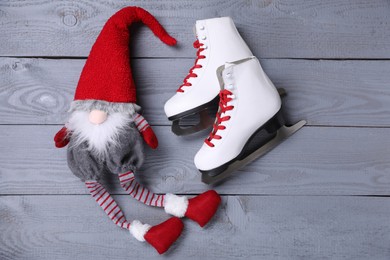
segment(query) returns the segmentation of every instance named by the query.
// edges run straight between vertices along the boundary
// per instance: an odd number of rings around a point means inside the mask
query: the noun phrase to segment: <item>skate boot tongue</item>
[[[226,62],[224,68],[226,69],[230,67],[236,65],[234,63]]]
[[[233,66],[241,64],[245,62],[253,59],[258,59],[254,56],[250,56],[244,59],[232,62],[225,62],[224,68],[226,69]]]

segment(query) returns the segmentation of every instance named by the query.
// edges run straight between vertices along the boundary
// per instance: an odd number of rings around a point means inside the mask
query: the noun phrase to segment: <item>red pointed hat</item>
[[[171,37],[156,19],[150,13],[143,9],[138,7],[126,7],[114,14],[106,23],[92,48],[81,74],[76,90],[74,100],[100,100],[109,102],[136,103],[136,90],[132,75],[130,64],[130,52],[129,48],[130,38],[129,28],[132,23],[139,22],[146,24],[161,41],[168,45],[175,45],[177,40]]]

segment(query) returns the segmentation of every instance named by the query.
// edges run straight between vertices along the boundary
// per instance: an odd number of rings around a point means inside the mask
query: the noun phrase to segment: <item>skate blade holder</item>
[[[192,112],[190,111],[183,115],[178,115],[173,118],[175,119],[170,119],[172,122],[172,126],[171,128],[172,132],[178,136],[183,136],[193,134],[208,128],[212,126],[216,118],[211,117],[208,110],[212,110],[217,108],[219,98],[217,97],[207,104],[202,106],[203,110],[196,112]],[[199,114],[199,120],[198,124],[190,126],[180,126],[180,120],[185,117],[189,116]],[[286,92],[284,88],[277,88],[278,92],[281,98],[286,97]]]
[[[208,171],[200,171],[202,174],[202,182],[210,185],[218,183],[230,176],[234,172],[242,168],[256,159],[261,157],[270,151],[296,132],[306,124],[306,120],[302,120],[291,126],[283,125],[277,129],[274,134],[269,141],[259,148],[250,153],[249,155],[245,156],[240,155],[236,158],[227,163],[212,170]],[[251,141],[252,137],[256,136],[260,131],[264,130],[264,127],[261,127],[259,131],[250,138],[247,143]]]
[[[212,112],[217,109],[219,101],[219,96],[217,96],[207,103],[195,108],[190,110],[168,118],[172,123],[172,132],[178,136],[182,136],[192,134],[211,127],[214,123],[215,119],[210,115],[209,111]],[[195,125],[184,126],[180,125],[180,121],[188,117],[194,116],[199,114],[199,122]]]
[[[209,115],[207,110],[203,110],[198,113],[199,115],[199,120],[198,124],[191,126],[181,126],[180,123],[180,119],[174,120],[173,120],[172,124],[172,128],[171,128],[173,133],[179,136],[183,136],[192,134],[203,130],[208,128],[212,126],[214,122],[214,119]]]

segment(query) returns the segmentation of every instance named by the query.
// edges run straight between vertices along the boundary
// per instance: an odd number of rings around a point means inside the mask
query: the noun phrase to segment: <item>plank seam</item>
[[[239,196],[242,197],[361,197],[384,198],[390,198],[390,194],[388,195],[336,195],[328,194],[330,195],[308,194],[292,194],[294,195],[288,194],[229,194],[219,193],[220,196],[231,197]],[[75,193],[73,194],[0,194],[0,197],[8,197],[29,196],[90,196],[90,193]],[[201,193],[175,193],[176,195],[181,196],[196,196]],[[111,195],[116,196],[129,196],[128,194],[118,193],[110,193]],[[154,193],[157,195],[163,195],[166,193]]]
[[[275,58],[269,57],[264,57],[264,58],[260,56],[259,59],[262,60],[289,60],[324,61],[390,61],[390,58],[332,58],[315,58],[301,57],[303,58],[295,57],[279,57]],[[74,60],[80,60],[87,59],[88,56],[28,56],[6,55],[7,56],[0,55],[0,58],[11,58],[42,59],[50,59],[67,60],[65,59]],[[193,56],[175,57],[168,56],[166,57],[148,57],[144,56],[136,57],[131,57],[132,60],[165,60],[169,59],[170,60],[174,59],[179,60],[193,60],[197,57]]]
[[[390,124],[389,126],[378,126],[372,125],[372,126],[352,125],[327,125],[307,124],[303,127],[312,128],[359,128],[366,129],[364,128],[371,129],[386,129],[390,128]],[[59,124],[4,124],[0,123],[0,127],[3,126],[58,126],[62,127],[65,123]],[[171,127],[171,125],[152,124],[149,126],[156,127]],[[194,125],[187,124],[189,125],[183,124],[184,127],[192,126]]]

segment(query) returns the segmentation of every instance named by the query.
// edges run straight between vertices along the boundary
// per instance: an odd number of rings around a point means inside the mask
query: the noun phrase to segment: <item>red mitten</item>
[[[66,146],[69,142],[69,137],[68,132],[66,127],[64,126],[62,129],[57,132],[54,138],[55,146],[58,148],[62,148]]]
[[[136,113],[134,118],[134,122],[137,128],[142,136],[144,140],[152,149],[156,149],[158,146],[158,140],[154,132],[144,117],[137,113]]]
[[[156,149],[158,146],[158,140],[154,132],[150,126],[144,130],[141,134],[144,140],[152,149]]]

